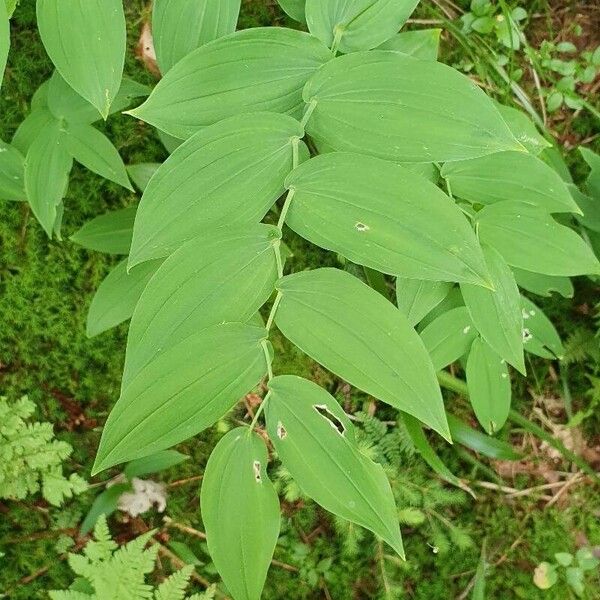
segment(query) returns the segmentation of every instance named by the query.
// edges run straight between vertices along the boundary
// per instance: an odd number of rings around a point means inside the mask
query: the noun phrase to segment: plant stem
[[[312,99],[308,105],[306,110],[301,121],[301,125],[304,129],[309,120],[317,104],[317,100],[316,99]]]
[[[271,392],[269,391],[259,406],[250,425],[248,432],[248,436],[253,431],[255,427],[259,417],[263,410],[270,396]]]

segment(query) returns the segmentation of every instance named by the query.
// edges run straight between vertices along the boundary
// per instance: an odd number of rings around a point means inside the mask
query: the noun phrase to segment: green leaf
[[[552,359],[556,358],[560,360],[564,356],[565,351],[560,338],[553,324],[538,306],[525,297],[521,298],[524,323],[524,349],[531,353],[545,358]]]
[[[160,70],[163,75],[168,71],[179,61],[197,48],[216,39],[235,31],[240,8],[240,0],[155,0],[153,7],[152,20],[152,36],[157,59]]]
[[[453,287],[453,283],[443,282],[427,281],[415,279],[397,277],[396,282],[396,295],[397,305],[400,310],[407,318],[411,326],[415,326],[428,314],[443,301]]]
[[[422,61],[400,53],[385,51],[373,51],[351,54],[337,58],[324,65],[308,82],[303,92],[304,102],[315,107],[307,125],[308,134],[319,142],[325,143],[335,150],[363,153],[401,162],[442,162],[467,159],[505,150],[525,150],[514,138],[490,99],[467,77],[447,66],[434,61]]]
[[[391,37],[401,28],[415,8],[420,0],[306,0],[306,21],[310,32],[320,39],[329,47],[337,47],[340,51],[345,53],[372,49]]]
[[[525,270],[552,276],[569,276],[600,273],[600,264],[587,244],[573,230],[559,224],[546,212],[536,207],[517,201],[506,201],[484,207],[476,216],[481,240],[495,248],[509,265]]]
[[[296,376],[287,375],[275,377],[269,384],[270,391],[266,407],[267,430],[280,459],[302,491],[327,510],[345,519],[369,529],[383,539],[404,559],[404,553],[393,493],[383,468],[372,461],[360,452],[352,423],[333,397],[313,382]]]
[[[48,109],[44,107],[33,109],[19,125],[12,140],[12,145],[25,156],[29,149],[40,133],[44,129],[50,124],[55,123],[55,119]]]
[[[191,331],[198,331],[212,325],[225,322],[247,322],[269,298],[273,291],[277,275],[275,245],[280,243],[278,230],[271,225],[255,224],[244,228],[227,226],[213,231],[209,230],[184,245],[166,260],[144,291],[137,306],[130,326],[123,379],[125,383],[148,363],[188,336]]]
[[[3,77],[7,61],[10,45],[10,26],[9,17],[5,2],[0,2],[0,88],[1,86]]]
[[[150,261],[127,271],[127,260],[125,259],[116,266],[100,284],[92,300],[87,317],[86,332],[89,337],[93,337],[129,319],[132,315],[136,305],[145,287],[163,260]]]
[[[543,160],[557,172],[566,183],[572,184],[573,182],[569,169],[560,151],[556,146],[551,146],[553,147],[545,148],[539,156]]]
[[[579,222],[585,227],[594,231],[600,233],[600,196],[593,198],[583,193],[573,184],[568,185],[571,194],[574,200],[580,208],[583,214],[576,217]]]
[[[293,19],[301,23],[306,23],[306,17],[305,10],[306,0],[277,0],[278,3],[284,11],[288,15]]]
[[[330,268],[322,268],[317,270],[295,273],[280,280],[276,286],[281,295],[279,307],[275,320],[282,333],[308,355],[351,384],[385,402],[414,416],[449,440],[449,435],[441,395],[433,367],[421,340],[400,311],[378,293],[348,273]]]
[[[467,354],[472,343],[477,335],[477,331],[466,307],[462,306],[448,311],[439,316],[425,327],[421,333],[421,337],[436,371],[440,370]]]
[[[541,562],[534,570],[533,582],[539,589],[546,590],[551,588],[558,580],[558,574],[555,566],[547,562]]]
[[[94,527],[100,516],[105,515],[107,516],[116,511],[119,499],[122,494],[131,490],[131,485],[128,483],[116,483],[106,489],[95,498],[93,503],[82,523],[80,527],[80,532],[82,536],[87,535]]]
[[[478,338],[473,341],[466,365],[466,375],[470,401],[479,422],[489,435],[495,434],[504,426],[509,414],[511,402],[511,385],[507,366],[505,361],[482,339]]]
[[[364,155],[334,152],[311,159],[294,170],[286,180],[286,186],[295,193],[286,221],[289,227],[310,241],[320,246],[340,253],[352,261],[389,274],[430,280],[457,281],[485,284],[488,277],[482,253],[474,233],[464,215],[451,199],[433,184],[397,164]]]
[[[600,155],[585,147],[578,147],[581,155],[590,168],[590,171],[585,183],[586,189],[591,196],[599,202],[600,202]]]
[[[74,159],[91,171],[128,189],[133,191],[123,162],[116,148],[108,138],[90,125],[82,124],[69,124],[66,130],[65,141],[66,148]]]
[[[26,200],[26,196],[24,186],[24,159],[22,154],[13,146],[0,140],[0,200],[22,201]]]
[[[111,412],[104,428],[93,471],[94,474],[118,463],[133,460],[172,446],[196,434],[215,423],[261,380],[267,370],[263,345],[267,332],[263,329],[239,323],[224,323],[194,333],[159,356],[140,371],[122,390],[121,395]]]
[[[574,294],[574,289],[571,280],[567,277],[560,277],[544,275],[516,268],[512,268],[516,281],[520,288],[537,295],[547,297],[551,296],[552,292],[556,292],[565,298],[572,298]]]
[[[138,189],[142,192],[144,192],[150,180],[162,163],[136,163],[138,164],[133,164],[126,167],[128,175]]]
[[[516,139],[532,154],[537,156],[546,148],[550,148],[551,144],[540,134],[532,120],[522,111],[513,107],[496,103],[496,107],[504,120]]]
[[[265,444],[259,435],[244,428],[236,428],[225,435],[214,449],[208,461],[204,474],[200,498],[201,511],[207,537],[208,549],[217,569],[234,600],[259,600],[261,595],[280,531],[280,509],[277,494],[267,474],[268,453]]]
[[[266,113],[240,115],[220,122],[201,131],[177,148],[151,179],[140,203],[135,225],[130,261],[131,266],[148,259],[167,256],[208,226],[232,225],[260,221],[285,189],[283,183],[293,164],[293,139],[303,136],[301,125],[289,116]]]
[[[580,597],[584,595],[585,591],[585,584],[584,573],[582,569],[575,567],[568,567],[565,571],[565,577],[568,584],[576,594]]]
[[[69,2],[58,2],[54,0],[37,0],[37,23],[42,40],[47,52],[57,69],[68,84],[99,111],[105,119],[108,115],[110,107],[120,87],[124,62],[126,41],[125,19],[121,0],[73,0]]]
[[[395,35],[376,48],[378,49],[399,52],[409,55],[422,60],[437,60],[439,49],[441,30],[436,28],[402,32]]]
[[[60,206],[67,190],[69,174],[72,167],[72,159],[66,148],[63,130],[58,122],[50,122],[40,132],[28,149],[24,164],[24,173],[25,189],[28,201],[34,214],[50,238],[60,213]]]
[[[471,596],[471,600],[486,600],[486,557],[485,538],[481,550],[481,552],[474,580],[473,588]]]
[[[523,457],[513,449],[512,445],[499,439],[490,436],[474,429],[453,415],[449,413],[447,416],[450,429],[454,441],[463,445],[489,458],[500,460],[518,460]]]
[[[269,27],[243,30],[217,40],[199,48],[177,63],[158,84],[146,102],[129,113],[178,138],[186,139],[203,127],[232,116],[247,112],[266,111],[289,114],[299,118],[302,112],[302,88],[310,76],[331,57],[329,50],[317,39],[305,33],[281,28]]]
[[[128,254],[130,249],[137,206],[130,206],[125,208],[112,211],[96,217],[85,224],[69,239],[77,244],[88,249],[110,254]]]
[[[419,421],[407,414],[403,414],[402,419],[410,438],[410,439],[416,450],[433,471],[446,481],[472,494],[474,493],[456,476],[451,472],[431,446],[427,438]]]
[[[461,291],[467,308],[475,326],[484,340],[505,360],[525,375],[525,368],[523,352],[523,318],[519,291],[512,272],[500,254],[493,247],[484,247],[484,251],[494,287],[494,291],[469,284],[461,284]]]
[[[445,164],[440,174],[449,184],[453,194],[468,201],[485,205],[518,198],[520,202],[536,206],[550,213],[561,212],[570,212],[581,213],[568,188],[557,173],[541,160],[528,153],[511,151],[498,153],[466,161],[461,161]]]
[[[577,562],[580,568],[584,571],[589,571],[595,569],[600,564],[600,560],[593,554],[592,550],[588,547],[582,547],[577,550],[576,554]]]
[[[555,560],[562,566],[566,567],[572,564],[574,558],[572,554],[564,552],[554,553]]]
[[[135,460],[128,463],[124,470],[125,477],[130,480],[136,477],[141,477],[145,475],[159,472],[168,469],[181,463],[189,459],[189,456],[174,450],[163,450],[161,451]]]

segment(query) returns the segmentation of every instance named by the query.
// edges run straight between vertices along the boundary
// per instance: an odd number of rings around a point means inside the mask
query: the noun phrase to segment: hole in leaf
[[[341,435],[344,435],[346,429],[344,425],[341,420],[330,411],[326,405],[314,405],[315,410],[324,418],[328,421],[333,428]]]
[[[361,222],[357,222],[355,225],[356,230],[360,232],[364,232],[369,230],[370,229],[369,226]]]
[[[287,436],[287,431],[281,422],[282,421],[279,421],[277,427],[276,434],[277,432],[277,437],[282,440],[286,438]]]
[[[258,461],[254,461],[253,464],[253,469],[255,480],[258,483],[262,483],[261,470],[261,463]]]

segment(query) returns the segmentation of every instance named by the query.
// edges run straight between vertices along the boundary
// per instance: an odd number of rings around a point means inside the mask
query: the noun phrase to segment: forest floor
[[[545,593],[533,585],[534,567],[561,552],[574,552],[581,547],[600,548],[600,508],[598,486],[579,476],[563,488],[555,485],[572,468],[544,444],[514,427],[503,435],[523,451],[525,459],[516,463],[476,460],[469,454],[438,448],[450,468],[473,483],[477,499],[443,484],[419,459],[404,448],[382,448],[381,424],[394,419],[393,412],[349,388],[278,338],[277,359],[288,373],[309,375],[332,391],[350,411],[363,411],[365,444],[379,448],[397,468],[392,478],[396,494],[424,517],[403,528],[408,562],[399,562],[370,536],[335,520],[299,495],[282,471],[275,478],[285,500],[283,529],[263,597],[271,600],[404,598],[438,600],[468,598],[485,539],[488,599],[574,598],[563,581]],[[135,203],[139,197],[75,165],[67,197],[62,241],[49,241],[24,204],[0,203],[0,395],[13,401],[26,394],[37,405],[36,420],[53,422],[56,434],[75,448],[64,468],[99,485],[107,476],[89,477],[103,422],[118,395],[127,331],[126,324],[89,340],[85,333],[86,313],[96,288],[119,258],[84,250],[68,239],[82,224],[101,213]],[[576,278],[574,298],[536,299],[566,341],[570,365],[559,371],[555,363],[536,359],[529,364],[530,378],[515,383],[515,409],[555,433],[596,467],[600,467],[600,357],[593,347],[597,326],[598,283]],[[0,501],[0,594],[16,600],[47,598],[47,589],[65,589],[73,580],[64,550],[82,546],[77,527],[102,486],[96,485],[57,511],[42,500]],[[29,110],[32,94],[53,72],[35,27],[35,1],[22,0],[13,20],[12,49],[0,99],[0,139],[9,140]],[[586,171],[576,148],[581,142],[598,151],[600,143],[597,115],[599,78],[576,88],[592,109],[563,107],[551,113],[540,98],[555,79],[553,73],[533,72],[523,52],[511,56],[504,70],[524,69],[519,83],[535,112],[554,136],[577,177]],[[488,59],[489,48],[499,50],[494,36],[466,36],[456,29],[459,15],[468,9],[468,3],[424,0],[408,27],[442,27],[441,61],[463,68],[501,102],[515,105],[515,86],[503,81]],[[523,32],[532,48],[540,49],[544,42],[573,41],[579,53],[600,46],[600,7],[596,1],[582,2],[532,0],[521,4],[529,14]],[[177,448],[191,459],[159,475],[169,491],[166,513],[175,523],[201,532],[198,504],[199,477],[220,431],[249,416],[241,409],[210,430]],[[195,570],[210,582],[219,580],[200,536],[172,527],[165,529],[162,514],[151,512],[132,519],[119,512],[110,521],[112,531],[121,543],[150,528],[159,527],[160,543],[184,542],[200,560]],[[100,126],[115,144],[127,164],[164,160],[168,156],[150,126],[119,114]],[[130,40],[125,74],[138,81],[152,85],[155,80],[135,51],[149,9],[143,0],[125,0]],[[243,0],[240,27],[277,24],[295,26],[272,0]],[[339,263],[337,258],[292,237],[293,268]],[[573,413],[591,411],[576,428],[566,428],[566,403]],[[588,581],[588,598],[600,598],[600,579],[594,573]]]

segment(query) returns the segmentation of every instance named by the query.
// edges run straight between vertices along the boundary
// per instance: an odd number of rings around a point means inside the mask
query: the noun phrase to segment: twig
[[[546,504],[545,508],[549,508],[555,504],[569,488],[583,480],[583,476],[580,472],[576,472],[570,479],[563,483],[562,487]]]
[[[194,476],[179,480],[169,483],[166,487],[170,489],[171,488],[182,486],[187,484],[193,482],[201,480],[203,476],[201,475],[197,475],[199,476]]]

